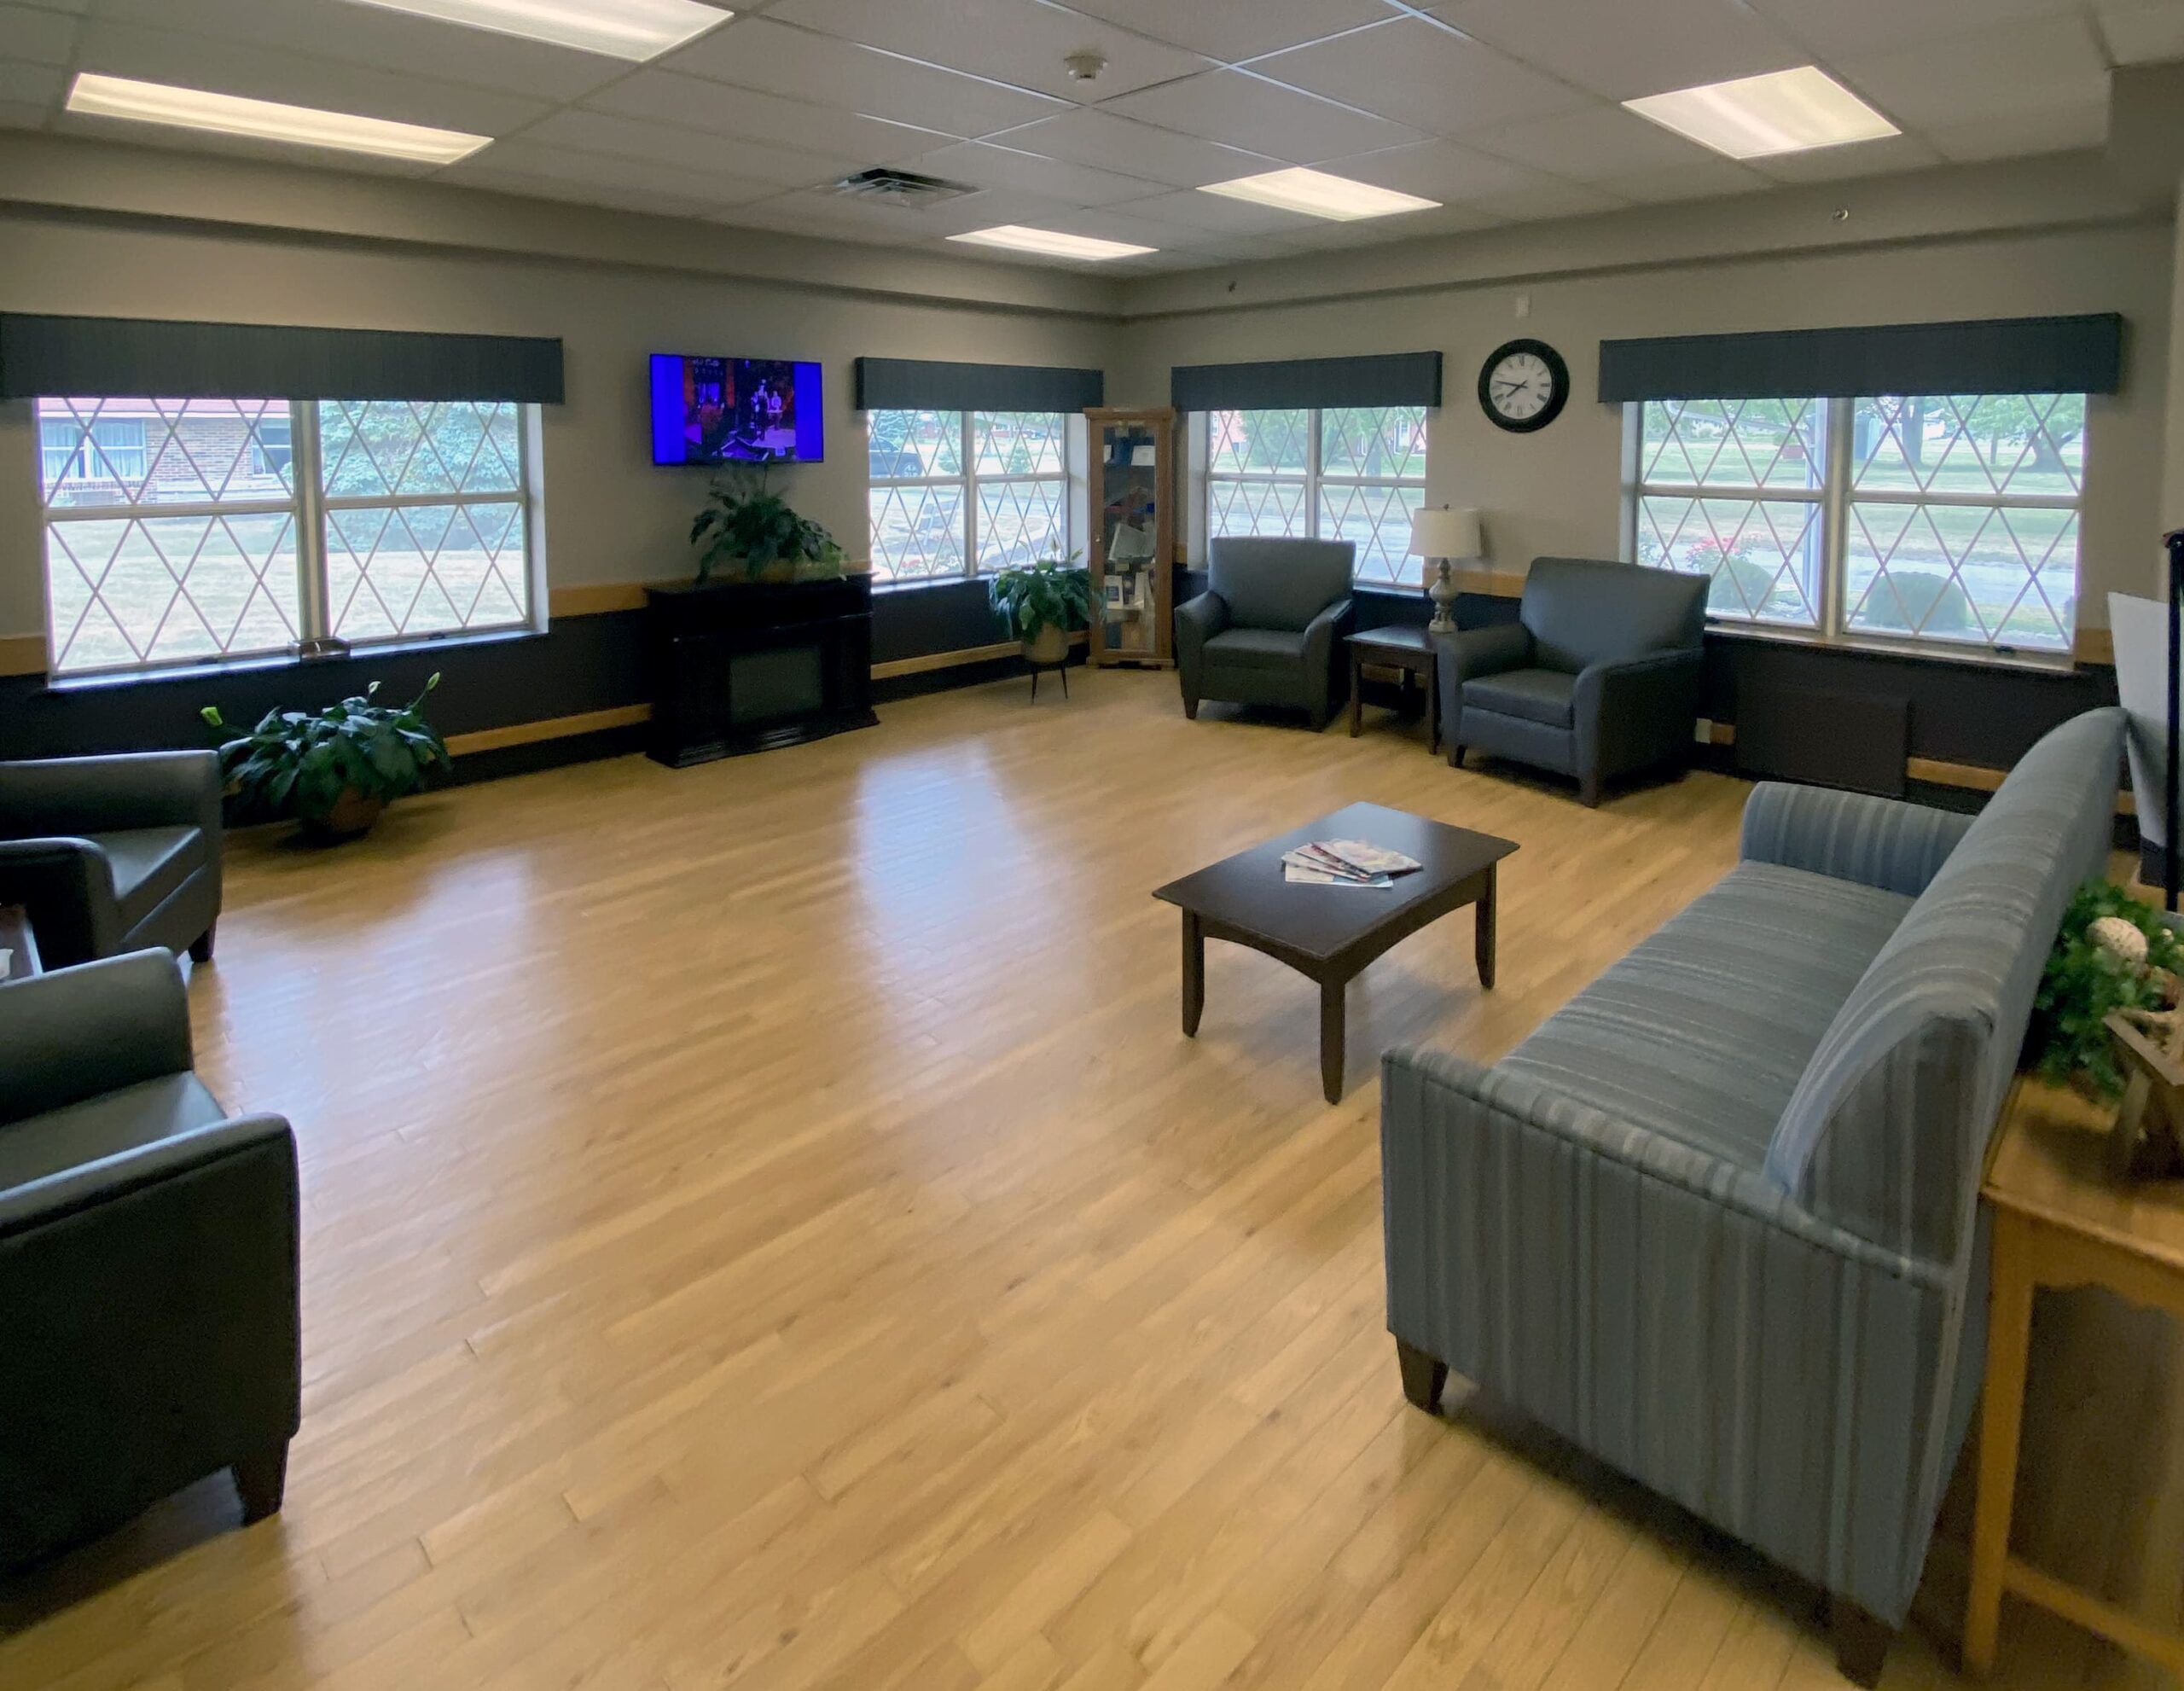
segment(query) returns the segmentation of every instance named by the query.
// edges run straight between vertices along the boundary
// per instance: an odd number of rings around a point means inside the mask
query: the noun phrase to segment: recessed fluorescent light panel
[[[183,127],[263,140],[368,154],[435,165],[452,163],[489,144],[491,137],[180,87],[84,73],[76,77],[66,104],[71,113]]]
[[[1638,114],[1734,159],[1761,158],[1885,137],[1900,133],[1897,127],[1818,67],[1809,67],[1703,85],[1623,102]]]
[[[546,42],[579,50],[640,62],[651,59],[729,20],[733,13],[693,0],[360,0],[365,3],[456,24]]]
[[[1346,221],[1360,220],[1437,207],[1441,203],[1310,169],[1297,166],[1204,186],[1202,191],[1330,220]]]
[[[1152,247],[1017,225],[1004,225],[950,235],[948,239],[960,242],[987,246],[1044,255],[1094,261],[1105,261],[1155,252]]]

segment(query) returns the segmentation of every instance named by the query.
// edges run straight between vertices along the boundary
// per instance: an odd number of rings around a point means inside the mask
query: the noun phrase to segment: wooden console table
[[[2019,1084],[2005,1113],[1981,1193],[1993,1208],[1989,1310],[1970,1588],[1963,1650],[1966,1671],[1984,1677],[1995,1664],[2001,1601],[2006,1592],[2044,1608],[2184,1676],[2184,1632],[2153,1624],[2011,1555],[2009,1539],[2021,1431],[2033,1297],[2037,1287],[2102,1286],[2129,1301],[2184,1320],[2184,1181],[2117,1181],[2107,1172],[2106,1139],[2114,1113],[2071,1091],[2027,1080]]]

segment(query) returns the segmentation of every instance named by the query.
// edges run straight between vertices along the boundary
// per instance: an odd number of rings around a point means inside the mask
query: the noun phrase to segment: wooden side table
[[[7,954],[4,963],[0,963],[0,985],[28,978],[42,972],[39,956],[26,909],[18,905],[0,905],[0,951]]]
[[[1426,689],[1431,753],[1438,754],[1441,741],[1438,676],[1438,648],[1432,636],[1422,627],[1386,626],[1355,633],[1348,636],[1350,663],[1350,735],[1357,737],[1362,727],[1361,682],[1366,664],[1395,667],[1401,671],[1406,702],[1413,674],[1423,676]]]
[[[2020,1439],[2034,1291],[2040,1287],[2100,1286],[2131,1302],[2184,1319],[2184,1181],[2118,1181],[2107,1171],[2106,1142],[2113,1113],[2072,1091],[2022,1081],[2009,1102],[1982,1188],[1982,1199],[1993,1206],[1989,1309],[1970,1587],[1963,1651],[1966,1671],[1983,1677],[1993,1670],[2001,1600],[2007,1591],[2184,1676],[2184,1632],[2155,1624],[2011,1555],[2009,1537]]]

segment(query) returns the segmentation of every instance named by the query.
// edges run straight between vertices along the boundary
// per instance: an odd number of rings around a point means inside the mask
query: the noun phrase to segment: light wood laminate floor
[[[231,1106],[285,1111],[303,1146],[306,1406],[282,1516],[241,1533],[224,1480],[194,1487],[114,1538],[0,1590],[0,1687],[177,1691],[996,1688],[1756,1691],[1837,1683],[1807,1595],[1644,1493],[1453,1387],[1443,1419],[1406,1407],[1383,1319],[1374,1051],[1422,1037],[1491,1058],[1733,863],[1743,785],[1705,774],[1582,811],[1563,789],[1445,765],[1385,718],[1362,739],[1180,712],[1172,677],[1107,672],[1030,704],[1019,682],[889,706],[878,730],[677,773],[634,758],[439,794],[399,805],[368,841],[318,852],[259,835],[236,841],[218,956],[190,985],[202,1072]],[[1351,990],[1352,1087],[1333,1108],[1318,1094],[1316,992],[1267,957],[1212,945],[1201,1037],[1179,1034],[1177,918],[1148,889],[1273,831],[1357,799],[1505,834],[1498,991],[1479,991],[1463,915],[1406,940]],[[2083,1299],[2043,1310],[2021,1520],[2042,1555],[2112,1589],[2177,1591],[2175,1346],[2159,1322]],[[2001,1682],[2019,1688],[2157,1682],[2082,1635],[2010,1609]],[[1954,1524],[1929,1567],[1928,1624],[1892,1657],[1891,1686],[1948,1683],[1961,1559]]]

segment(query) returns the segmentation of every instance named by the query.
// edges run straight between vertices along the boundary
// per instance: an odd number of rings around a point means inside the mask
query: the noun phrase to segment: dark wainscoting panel
[[[900,587],[875,587],[873,595],[873,660],[875,665],[991,645],[1009,638],[1007,630],[990,606],[987,584],[982,580],[967,579]]]
[[[1774,778],[1833,787],[1891,798],[1905,796],[1910,705],[1903,696],[1773,687],[1747,691],[1740,700],[1734,743],[1734,767],[1739,774],[1755,779]]]
[[[209,744],[213,735],[198,717],[204,705],[218,705],[229,722],[253,723],[270,708],[320,708],[379,681],[383,699],[413,695],[436,670],[443,674],[429,712],[435,726],[449,735],[641,703],[648,697],[642,669],[641,613],[628,612],[563,619],[544,634],[361,654],[344,659],[188,673],[122,683],[47,686],[43,677],[0,677],[0,758],[78,755],[121,750],[192,748]]]
[[[1798,691],[1908,701],[1908,755],[1916,758],[2007,770],[2049,729],[2085,710],[2117,701],[2114,671],[2094,665],[2053,671],[1908,658],[1734,636],[1708,636],[1704,714],[1715,722],[1740,723],[1740,700]]]

